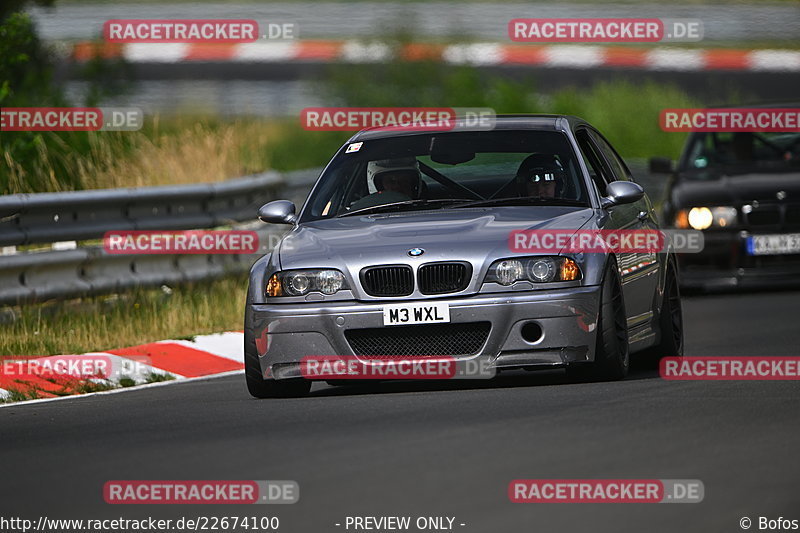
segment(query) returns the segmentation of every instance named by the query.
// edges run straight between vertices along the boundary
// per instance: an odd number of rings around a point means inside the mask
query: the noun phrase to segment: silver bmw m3
[[[451,128],[410,131],[394,128],[361,131],[344,144],[325,168],[298,214],[293,203],[282,199],[268,203],[258,212],[262,221],[293,226],[273,250],[252,266],[245,316],[246,383],[251,394],[258,398],[306,395],[313,382],[301,367],[308,357],[484,359],[497,371],[508,369],[564,368],[575,379],[614,380],[626,377],[632,352],[646,352],[650,358],[683,355],[683,328],[675,259],[669,249],[589,248],[559,245],[548,249],[519,247],[518,236],[568,236],[577,232],[652,231],[658,228],[653,206],[618,154],[598,131],[579,118],[562,115],[499,116],[491,129],[473,128],[460,123]]]

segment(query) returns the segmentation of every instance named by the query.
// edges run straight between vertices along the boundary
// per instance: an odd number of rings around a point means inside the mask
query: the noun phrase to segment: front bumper
[[[800,279],[800,254],[755,256],[747,254],[746,247],[747,232],[733,231],[717,231],[704,233],[704,250],[696,254],[677,254],[680,270],[680,286],[685,289],[701,289],[708,290],[742,288],[757,288],[778,287],[797,284]],[[779,231],[765,233],[782,233]]]
[[[490,322],[491,327],[482,348],[470,357],[489,356],[495,368],[556,367],[575,362],[593,362],[600,289],[599,285],[564,289],[530,291],[525,293],[487,294],[456,298],[439,298],[419,301],[447,302],[450,306],[450,323]],[[300,376],[299,363],[306,356],[355,356],[354,352],[344,333],[350,329],[383,328],[389,335],[396,326],[383,327],[383,303],[347,302],[310,302],[301,304],[250,304],[245,332],[255,338],[245,345],[255,345],[263,376],[278,379]],[[542,328],[542,336],[534,342],[527,342],[522,335],[522,326],[532,320]]]

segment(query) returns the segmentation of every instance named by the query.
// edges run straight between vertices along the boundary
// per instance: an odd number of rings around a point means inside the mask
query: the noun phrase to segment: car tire
[[[627,375],[630,363],[626,314],[621,284],[615,261],[610,260],[603,277],[598,315],[595,356],[594,362],[574,364],[567,367],[568,376],[579,381],[604,381],[621,380]]]
[[[683,320],[681,298],[681,293],[675,269],[671,264],[666,274],[665,285],[658,320],[659,335],[660,339],[658,344],[646,350],[643,355],[651,365],[657,365],[663,357],[682,357],[684,352],[683,325]]]
[[[310,392],[311,386],[311,381],[302,378],[281,380],[265,379],[262,375],[253,333],[249,328],[249,323],[246,319],[244,341],[244,356],[246,384],[249,392],[253,397],[261,399],[272,398],[293,398],[306,396]]]

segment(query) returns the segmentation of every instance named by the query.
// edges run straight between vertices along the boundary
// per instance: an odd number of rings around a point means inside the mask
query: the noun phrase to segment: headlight
[[[537,282],[550,282],[554,280],[556,276],[556,268],[555,261],[551,258],[543,258],[534,260],[528,262],[527,269],[528,278]]]
[[[713,215],[710,209],[706,207],[695,207],[690,210],[688,214],[688,222],[691,227],[697,230],[704,230],[711,226],[713,222]]]
[[[331,269],[317,269],[313,270],[294,270],[279,272],[272,275],[267,282],[266,293],[268,297],[289,296],[302,296],[312,292],[320,292],[327,295],[332,295],[340,290],[349,288],[343,275],[340,271]]]
[[[344,275],[340,272],[335,270],[322,270],[317,273],[316,278],[316,285],[319,291],[324,294],[331,295],[342,289],[345,283]]]
[[[737,220],[737,209],[729,206],[719,206],[717,207],[696,207],[686,210],[680,210],[676,214],[674,223],[676,227],[685,229],[690,227],[696,230],[704,230],[712,227],[727,227],[735,224]]]
[[[490,268],[483,283],[492,282],[507,286],[511,285],[517,281],[528,281],[536,283],[543,283],[563,281],[571,281],[581,279],[581,272],[574,260],[564,257],[532,257],[534,258],[507,259],[496,261]]]
[[[511,285],[516,281],[523,278],[524,269],[521,261],[515,260],[506,260],[496,263],[494,272],[497,282],[503,285]]]

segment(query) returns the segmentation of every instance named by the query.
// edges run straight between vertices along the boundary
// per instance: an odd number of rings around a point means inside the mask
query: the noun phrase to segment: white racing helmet
[[[380,190],[376,182],[376,176],[382,172],[400,170],[414,170],[419,177],[419,166],[415,157],[400,158],[370,161],[367,167],[367,181],[368,189],[370,194],[376,193]],[[417,185],[415,190],[419,190],[419,185]]]

